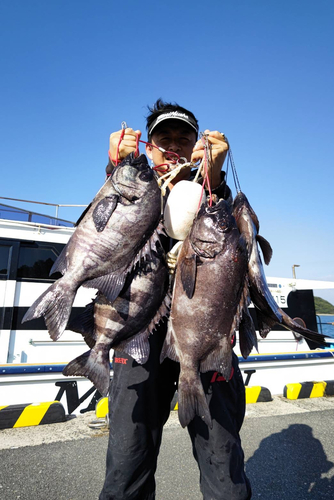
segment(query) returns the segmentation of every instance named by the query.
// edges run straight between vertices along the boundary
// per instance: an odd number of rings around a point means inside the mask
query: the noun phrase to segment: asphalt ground
[[[275,397],[273,402],[249,404],[241,435],[245,456],[246,470],[253,487],[253,499],[270,500],[281,500],[334,499],[334,397],[288,401],[281,397]],[[92,429],[87,425],[95,419],[95,413],[91,412],[64,423],[0,431],[0,498],[8,500],[96,500],[103,484],[108,431],[104,429]],[[192,454],[187,431],[180,427],[176,412],[173,412],[165,428],[156,476],[157,486],[157,500],[202,500],[199,488],[199,473]]]

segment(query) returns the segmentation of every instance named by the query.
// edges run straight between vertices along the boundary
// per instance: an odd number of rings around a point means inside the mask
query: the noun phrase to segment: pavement
[[[247,473],[253,488],[253,499],[270,500],[281,500],[334,499],[334,397],[290,401],[276,395],[273,401],[247,405],[247,413],[241,433]],[[93,411],[62,423],[0,431],[0,498],[8,500],[97,500],[104,478],[108,432],[106,428],[90,428],[88,424],[96,419]],[[177,412],[173,412],[165,427],[156,475],[157,489],[156,500],[203,500],[199,488],[199,473],[192,455],[188,432],[178,424]]]

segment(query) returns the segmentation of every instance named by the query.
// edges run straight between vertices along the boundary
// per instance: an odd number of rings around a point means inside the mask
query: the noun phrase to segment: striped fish
[[[139,363],[144,365],[149,355],[149,345],[148,338],[162,318],[168,316],[170,307],[169,280],[168,270],[165,264],[162,251],[152,252],[151,259],[143,262],[128,276],[124,288],[118,298],[112,304],[103,294],[99,293],[93,302],[87,306],[83,314],[75,318],[69,325],[70,329],[82,334],[91,349],[68,364],[63,371],[64,375],[79,375],[88,377],[102,395],[107,395],[109,387],[110,376],[109,353],[110,349],[125,351]]]
[[[81,285],[97,289],[106,296],[109,301],[113,302],[122,290],[127,276],[138,261],[150,254],[159,238],[157,228],[160,220],[161,202],[160,190],[151,168],[149,167],[145,154],[135,158],[133,152],[116,168],[78,221],[78,226],[51,270],[50,274],[59,271],[64,275],[47,289],[34,303],[23,318],[23,322],[43,316],[51,338],[57,340],[66,327],[77,290]]]

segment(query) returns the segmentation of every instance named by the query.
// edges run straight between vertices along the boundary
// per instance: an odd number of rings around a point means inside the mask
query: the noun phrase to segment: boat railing
[[[55,207],[55,216],[42,214],[30,209],[16,207],[0,203],[0,218],[8,220],[25,222],[47,224],[47,225],[69,227],[73,227],[75,223],[74,222],[59,218],[58,214],[60,207],[85,207],[88,205],[70,204],[58,204],[43,202],[3,197],[0,196],[0,199],[23,203],[37,204],[39,205]]]
[[[323,333],[322,328],[322,322],[320,317],[317,313],[316,316],[316,317],[318,329],[321,334]]]

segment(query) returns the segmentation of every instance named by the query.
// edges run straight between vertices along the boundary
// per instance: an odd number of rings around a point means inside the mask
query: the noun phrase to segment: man
[[[153,500],[155,496],[155,473],[163,427],[168,418],[179,375],[179,364],[167,358],[160,365],[160,354],[168,325],[164,321],[150,338],[150,355],[147,363],[141,366],[125,353],[118,351],[113,361],[114,374],[110,392],[110,431],[105,482],[99,500]],[[233,354],[233,366],[229,382],[224,380],[219,374],[211,371],[200,375],[213,422],[211,430],[198,415],[189,423],[188,430],[193,446],[193,453],[200,470],[200,486],[204,500],[246,500],[251,498],[251,488],[244,471],[244,458],[239,435],[245,412],[245,392],[237,358]],[[158,147],[195,162],[204,157],[204,146],[198,138],[198,121],[192,113],[176,104],[166,103],[159,99],[150,110],[147,120],[148,142],[145,152],[156,166],[172,162]],[[225,173],[221,171],[228,149],[226,139],[220,132],[205,130],[210,145],[211,159],[208,173],[212,190],[221,198],[231,199],[231,193],[224,180]],[[141,137],[141,131],[127,128],[120,142],[122,130],[111,134],[109,156],[116,162],[123,159],[137,148],[137,137]],[[190,169],[185,169],[168,185],[171,190],[178,181],[191,177]],[[106,170],[114,167],[110,163]]]

